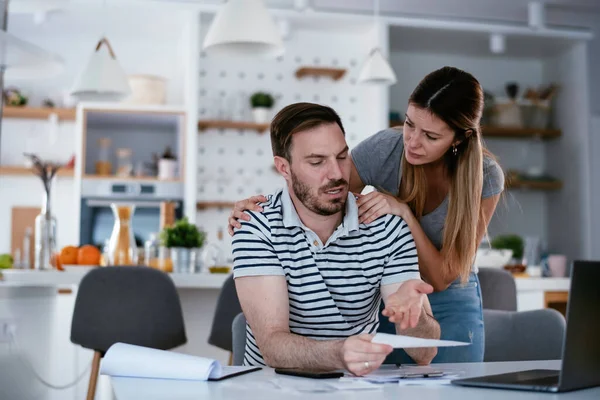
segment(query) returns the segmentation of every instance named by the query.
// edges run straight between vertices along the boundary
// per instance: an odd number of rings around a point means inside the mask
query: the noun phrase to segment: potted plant
[[[172,180],[176,178],[177,174],[177,160],[170,147],[167,147],[162,155],[158,161],[158,178],[161,180]]]
[[[257,123],[261,123],[263,124],[269,122],[269,112],[272,107],[274,103],[274,99],[269,93],[261,92],[257,92],[252,95],[250,99],[254,121]]]
[[[202,247],[205,239],[205,233],[201,231],[193,224],[189,223],[187,216],[182,219],[176,221],[174,225],[170,227],[165,227],[161,233],[161,237],[162,245],[170,250],[173,267],[174,272],[178,272],[182,273],[189,272],[196,272],[196,262],[198,250]]]
[[[510,265],[505,266],[505,269],[511,270],[513,272],[523,272],[526,268],[525,261],[523,260],[524,248],[524,240],[520,236],[513,234],[507,234],[505,235],[497,235],[491,242],[491,247],[494,249],[505,249],[512,250],[512,260]]]

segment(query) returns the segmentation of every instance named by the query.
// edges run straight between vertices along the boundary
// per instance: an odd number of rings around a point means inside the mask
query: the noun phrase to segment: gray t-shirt
[[[397,129],[386,129],[370,137],[363,141],[350,152],[359,175],[363,183],[394,194],[398,194],[401,175],[401,158],[404,147],[402,131]],[[442,203],[433,211],[421,217],[420,222],[422,229],[439,251],[443,241],[443,229],[448,210],[448,195]],[[483,163],[483,179],[482,198],[487,198],[501,193],[504,188],[504,174],[498,162],[486,156]]]

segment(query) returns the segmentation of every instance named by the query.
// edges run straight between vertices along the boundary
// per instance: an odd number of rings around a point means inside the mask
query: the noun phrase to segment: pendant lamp
[[[374,48],[365,62],[359,75],[358,82],[364,83],[383,84],[391,85],[397,82],[396,75],[386,59],[384,57],[379,48]]]
[[[75,84],[71,92],[71,95],[81,101],[118,101],[130,95],[131,91],[126,74],[119,64],[108,39],[102,38],[98,43],[86,67],[81,74]],[[102,48],[104,44],[106,48]]]
[[[203,48],[208,55],[226,56],[247,55],[273,58],[283,54],[284,48],[280,32],[275,22],[269,13],[262,0],[228,0],[219,10],[215,16],[204,39]]]
[[[358,82],[369,84],[376,84],[391,85],[397,82],[396,76],[388,61],[384,56],[379,48],[376,47],[371,50],[369,56],[365,62],[359,75]],[[376,30],[379,26],[379,0],[375,0],[374,13],[374,26]]]

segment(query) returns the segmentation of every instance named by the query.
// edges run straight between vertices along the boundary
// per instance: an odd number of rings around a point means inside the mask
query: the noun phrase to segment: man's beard
[[[321,201],[318,196],[320,192],[325,192],[334,188],[348,185],[346,180],[342,179],[331,181],[326,185],[318,189],[317,193],[312,193],[311,188],[299,179],[297,177],[292,170],[291,174],[293,191],[295,195],[307,209],[320,215],[326,216],[333,215],[341,211],[345,207],[347,196],[345,196],[329,201]]]

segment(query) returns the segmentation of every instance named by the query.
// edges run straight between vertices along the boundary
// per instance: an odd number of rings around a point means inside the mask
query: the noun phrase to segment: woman
[[[433,362],[479,362],[483,360],[484,340],[481,294],[478,279],[472,265],[478,245],[483,238],[504,186],[504,175],[491,154],[484,149],[481,138],[480,122],[484,99],[482,87],[472,75],[456,68],[444,67],[429,74],[418,85],[410,96],[403,130],[387,129],[368,138],[351,151],[353,166],[349,189],[359,194],[367,184],[379,189],[366,195],[358,195],[359,222],[368,223],[385,214],[394,214],[403,218],[410,227],[416,244],[422,278],[434,287],[435,292],[429,295],[433,313],[440,325],[442,339],[471,342],[470,346],[440,348]],[[238,226],[237,218],[242,217],[241,209],[254,209],[256,197],[237,204],[229,220],[230,225]],[[411,362],[406,354],[402,350],[392,355],[388,362]],[[395,333],[395,327],[385,318],[381,318],[380,331]]]

